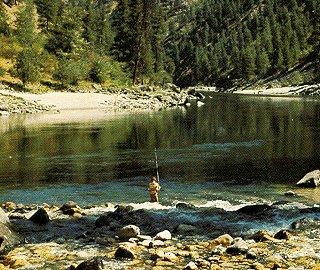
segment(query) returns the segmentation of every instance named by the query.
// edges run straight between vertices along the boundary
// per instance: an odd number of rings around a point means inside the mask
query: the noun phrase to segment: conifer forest
[[[315,83],[319,82],[320,72],[320,2],[316,0],[188,0],[50,0],[3,0],[0,5],[0,78],[7,80],[20,80],[23,84],[34,83],[63,86],[76,85],[81,81],[121,86],[125,85],[140,84],[160,85],[164,83],[171,82],[182,87],[194,85],[215,85],[222,88],[259,82],[264,83],[289,74],[290,84]]]

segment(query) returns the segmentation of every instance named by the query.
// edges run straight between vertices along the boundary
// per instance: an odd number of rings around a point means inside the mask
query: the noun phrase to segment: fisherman
[[[161,188],[161,187],[157,181],[156,177],[152,177],[150,182],[148,186],[149,191],[150,195],[150,202],[157,202],[159,201],[158,197],[158,193]]]

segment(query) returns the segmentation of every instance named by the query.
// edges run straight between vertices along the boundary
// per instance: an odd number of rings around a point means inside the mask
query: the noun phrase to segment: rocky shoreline
[[[11,114],[31,114],[45,112],[51,112],[58,113],[62,110],[96,109],[103,110],[107,112],[112,111],[131,112],[147,110],[156,110],[178,106],[185,106],[194,103],[201,107],[205,97],[201,92],[206,92],[210,93],[219,92],[215,87],[190,87],[186,89],[181,89],[173,84],[167,84],[162,88],[145,85],[137,86],[133,88],[104,88],[96,86],[89,90],[83,90],[75,92],[50,92],[42,94],[34,94],[14,91],[11,87],[0,84],[0,116],[8,116]],[[237,94],[264,95],[283,96],[312,95],[320,95],[320,85],[306,85],[297,87],[285,87],[265,89],[251,89],[233,90],[232,93]]]
[[[35,94],[18,92],[7,86],[0,85],[0,116],[7,116],[11,114],[18,114],[25,113],[32,114],[50,111],[56,113],[63,111],[72,110],[95,109],[102,110],[107,112],[111,111],[115,112],[119,111],[124,112],[126,111],[131,112],[147,110],[156,110],[178,106],[184,106],[191,102],[196,102],[202,100],[204,96],[194,91],[185,91],[172,84],[168,84],[163,88],[157,88],[149,86],[138,86],[132,89],[129,88],[119,89],[110,88],[106,89],[100,88],[93,91],[65,92],[50,92],[42,94]]]
[[[159,215],[160,210],[148,211],[144,209],[135,210],[129,205],[107,205],[81,207],[73,202],[68,202],[61,206],[39,205],[25,206],[9,202],[2,205],[1,223],[7,225],[9,217],[12,232],[17,231],[20,237],[12,247],[4,249],[0,258],[0,269],[80,269],[84,270],[113,269],[231,269],[315,269],[320,269],[320,244],[317,237],[320,231],[319,220],[305,219],[299,220],[292,225],[290,229],[285,228],[274,233],[260,229],[253,232],[233,232],[225,228],[216,228],[204,222],[200,223],[187,222],[181,223],[170,220],[170,213],[166,216]],[[261,214],[265,215],[272,207],[253,205],[241,208],[237,212],[219,213],[228,216],[239,216],[243,219],[262,219]],[[192,205],[181,203],[175,206],[181,212],[194,209]],[[303,211],[318,213],[320,207],[306,209]],[[10,240],[10,235],[2,236],[2,239]],[[306,227],[310,228],[311,234],[307,233]],[[1,241],[2,248],[6,241]]]

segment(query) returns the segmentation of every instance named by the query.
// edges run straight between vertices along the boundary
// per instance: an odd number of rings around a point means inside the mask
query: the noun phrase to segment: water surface
[[[297,189],[294,184],[309,171],[319,168],[320,100],[313,98],[262,97],[238,95],[223,95],[217,94],[207,98],[204,106],[198,107],[194,104],[187,108],[179,108],[154,112],[124,114],[99,111],[67,111],[57,114],[14,116],[0,119],[0,202],[11,201],[26,203],[62,203],[71,199],[81,204],[97,204],[107,202],[143,203],[148,200],[147,183],[149,178],[155,174],[155,147],[157,152],[162,189],[160,196],[162,204],[167,205],[177,201],[186,201],[203,205],[216,201],[227,201],[233,204],[240,204],[245,201],[267,201],[290,200],[299,201],[309,204],[320,203],[319,189]],[[295,191],[299,196],[291,198],[282,195],[289,190]]]

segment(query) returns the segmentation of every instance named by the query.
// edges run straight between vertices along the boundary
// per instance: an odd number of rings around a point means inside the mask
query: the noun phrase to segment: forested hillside
[[[320,5],[318,0],[297,1],[293,0],[201,0],[195,1],[173,0],[120,0],[116,1],[108,0],[2,0],[0,7],[0,78],[3,82],[27,85],[31,83],[53,87],[66,87],[84,82],[121,86],[133,84],[161,84],[171,82],[183,86],[202,84],[227,88],[237,85],[241,86],[256,83],[266,84],[275,81],[280,84],[293,85],[319,82]]]

